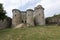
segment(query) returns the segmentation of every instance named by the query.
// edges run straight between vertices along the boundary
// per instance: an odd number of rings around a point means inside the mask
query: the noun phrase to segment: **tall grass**
[[[30,27],[24,28],[12,29],[6,29],[0,30],[0,40],[60,40],[60,27],[59,26],[55,26],[49,25],[51,26],[42,26]]]

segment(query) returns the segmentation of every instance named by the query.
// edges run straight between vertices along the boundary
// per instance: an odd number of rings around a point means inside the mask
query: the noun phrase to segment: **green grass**
[[[58,26],[37,26],[35,27],[24,28],[12,29],[6,29],[0,30],[0,40],[60,40],[60,27]]]

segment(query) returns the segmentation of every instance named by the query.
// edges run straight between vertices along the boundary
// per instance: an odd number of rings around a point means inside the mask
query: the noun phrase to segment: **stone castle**
[[[27,26],[31,26],[40,25],[45,25],[45,21],[44,14],[44,8],[40,5],[38,5],[38,6],[33,9],[35,10],[29,9],[25,11],[21,11],[17,9],[13,9],[12,12],[13,13],[12,24],[14,26],[16,26],[22,23],[27,24]]]

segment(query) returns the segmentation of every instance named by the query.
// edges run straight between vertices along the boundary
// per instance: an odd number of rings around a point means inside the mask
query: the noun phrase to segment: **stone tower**
[[[31,26],[29,25],[34,26],[34,22],[33,19],[34,21],[33,16],[33,12],[35,12],[31,9],[28,9],[27,12],[27,16],[26,14],[27,18],[27,26]]]
[[[17,9],[13,9],[12,12],[13,13],[12,26],[16,26],[22,24],[22,23],[25,24],[26,26],[45,25],[45,19],[44,19],[44,8],[41,5],[38,5],[37,7],[34,8],[34,10],[31,9],[29,9],[25,11],[21,11]],[[27,25],[26,25],[27,24]]]
[[[22,17],[20,10],[16,9],[13,9],[12,12],[13,14],[12,25],[13,26],[15,27],[16,26],[22,22],[22,20],[21,15]]]
[[[45,25],[44,13],[44,8],[40,5],[38,5],[38,6],[34,8],[34,23],[37,25]]]

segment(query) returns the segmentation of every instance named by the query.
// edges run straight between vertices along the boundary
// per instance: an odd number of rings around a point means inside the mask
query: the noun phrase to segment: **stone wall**
[[[21,15],[22,19],[22,23],[26,23],[26,11],[21,11],[22,17]]]
[[[49,17],[44,20],[46,20],[46,24],[59,24],[60,26],[60,17],[55,16],[57,17],[52,16],[54,17]]]
[[[9,28],[10,28],[12,23],[12,19],[8,17],[3,20],[0,20],[0,29]]]

